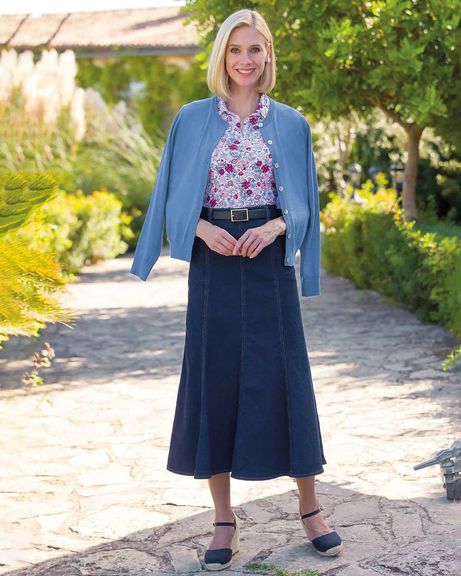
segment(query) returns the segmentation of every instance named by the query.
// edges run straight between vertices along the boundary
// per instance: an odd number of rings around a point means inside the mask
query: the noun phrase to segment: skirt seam
[[[201,366],[201,395],[200,418],[200,427],[198,437],[198,441],[196,449],[195,468],[197,468],[198,464],[197,460],[200,452],[199,450],[202,438],[204,433],[203,420],[206,415],[205,396],[205,368],[206,364],[205,360],[206,354],[206,337],[207,315],[208,302],[209,282],[209,254],[207,250],[205,252],[205,270],[204,293],[204,299],[202,321],[202,343]],[[207,453],[209,452],[207,444]]]
[[[289,446],[290,453],[289,458],[290,466],[292,462],[293,447],[292,449],[292,428],[290,418],[290,403],[288,387],[288,373],[286,361],[286,352],[284,338],[283,321],[281,309],[281,304],[279,288],[279,282],[276,275],[275,254],[274,245],[272,242],[272,263],[275,289],[277,301],[277,311],[279,326],[279,335],[281,344],[282,356],[282,361],[284,377],[284,383],[286,403],[286,408],[288,424]]]
[[[242,329],[240,346],[241,344],[241,353],[239,374],[238,381],[237,404],[237,412],[235,430],[233,450],[232,459],[232,463],[234,460],[234,456],[236,452],[236,439],[238,439],[238,433],[240,421],[240,388],[244,370],[244,361],[245,339],[246,324],[245,319],[245,288],[244,265],[244,260],[242,256],[240,256],[241,286],[241,321]]]

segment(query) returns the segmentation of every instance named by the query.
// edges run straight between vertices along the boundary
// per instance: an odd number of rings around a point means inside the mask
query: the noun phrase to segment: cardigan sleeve
[[[306,120],[307,130],[307,176],[308,202],[310,214],[307,228],[300,249],[300,265],[301,287],[301,295],[307,297],[320,295],[320,216],[318,184],[315,159],[313,150],[312,139],[312,135],[310,126]]]
[[[136,247],[130,273],[145,281],[154,265],[159,258],[163,243],[163,231],[165,223],[165,207],[168,190],[170,165],[175,135],[182,108],[177,113],[170,128],[162,154],[158,170],[154,187]]]

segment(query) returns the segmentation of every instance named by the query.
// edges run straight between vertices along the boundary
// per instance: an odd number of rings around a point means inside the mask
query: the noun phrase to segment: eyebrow
[[[259,47],[262,45],[259,43],[255,44],[253,44],[249,47],[257,46]],[[241,47],[241,45],[235,44],[231,43],[233,44],[228,45],[230,46]]]

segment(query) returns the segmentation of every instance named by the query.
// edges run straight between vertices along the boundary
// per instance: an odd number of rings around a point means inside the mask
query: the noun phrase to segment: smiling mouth
[[[237,69],[237,73],[238,72],[243,75],[250,75],[255,69],[253,68],[251,69]]]

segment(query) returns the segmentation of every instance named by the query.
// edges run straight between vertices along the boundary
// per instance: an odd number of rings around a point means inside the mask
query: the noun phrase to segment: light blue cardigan
[[[162,247],[163,231],[165,223],[170,249],[170,257],[190,262],[193,244],[203,202],[212,152],[229,125],[218,113],[216,94],[206,98],[193,101],[181,107],[173,120],[160,161],[155,184],[135,252],[130,272],[145,281],[158,258]],[[297,250],[300,249],[301,294],[306,297],[320,295],[320,230],[318,186],[310,125],[299,111],[270,97],[270,103],[268,113],[260,125],[260,131],[272,153],[272,164],[277,190],[277,206],[282,209],[287,228],[286,238],[285,266],[294,266]]]

